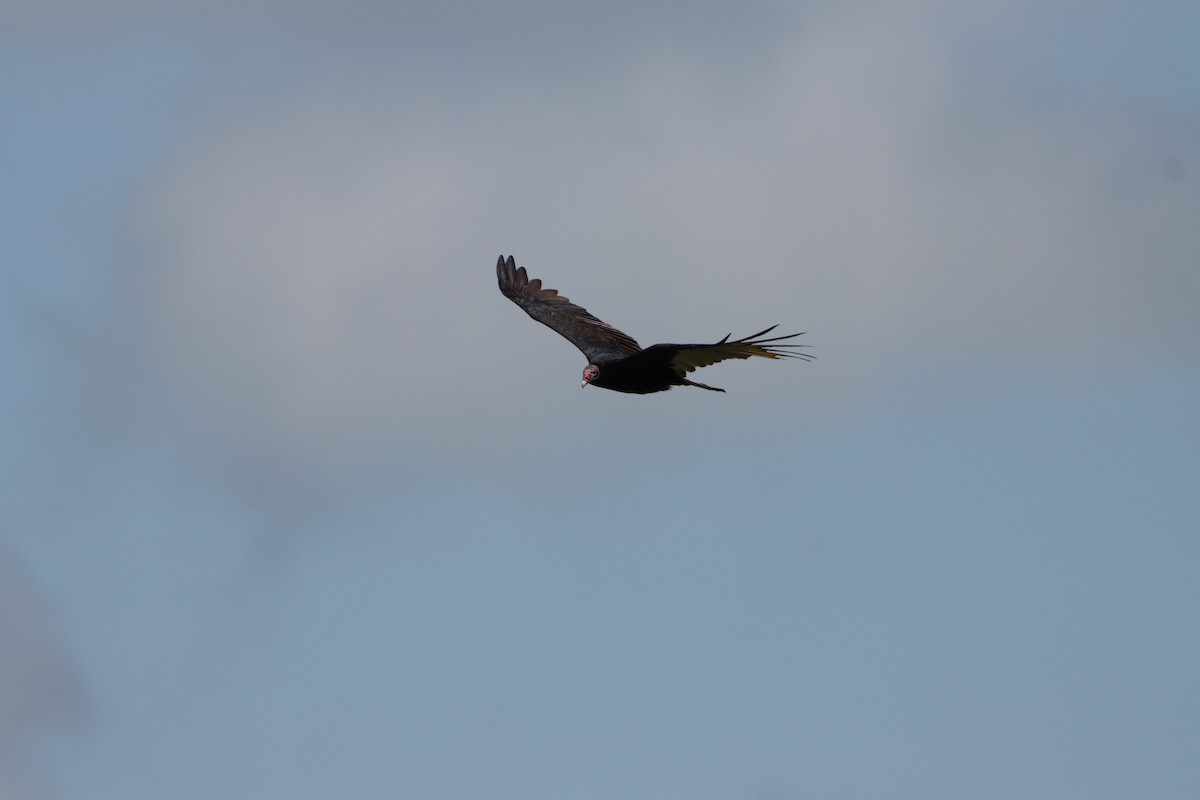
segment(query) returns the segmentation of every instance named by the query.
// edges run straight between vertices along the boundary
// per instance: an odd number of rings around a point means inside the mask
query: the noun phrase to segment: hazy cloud
[[[57,622],[44,596],[30,582],[20,565],[0,539],[0,794],[21,800],[51,796],[50,785],[34,766],[22,758],[24,740],[53,722],[62,720],[78,712],[81,699],[80,688],[60,646]]]
[[[835,402],[886,362],[921,349],[931,359],[1089,360],[1147,345],[1174,350],[1196,324],[1182,297],[1195,294],[1200,241],[1189,221],[1196,206],[1196,187],[1164,178],[1155,142],[1165,122],[1103,105],[1066,117],[1018,102],[998,89],[994,98],[969,95],[961,73],[1005,70],[948,46],[947,17],[985,39],[990,25],[1013,37],[1023,18],[995,7],[961,20],[932,4],[920,10],[815,14],[762,38],[762,50],[735,66],[684,37],[636,44],[599,71],[509,83],[488,54],[475,56],[482,91],[447,93],[439,75],[462,70],[426,53],[420,82],[350,63],[313,73],[256,108],[235,107],[181,140],[141,191],[127,227],[132,267],[124,276],[132,338],[148,345],[142,385],[204,449],[250,448],[287,462],[335,464],[422,441],[478,443],[505,433],[494,421],[493,397],[523,398],[532,379],[572,386],[579,359],[501,300],[493,288],[491,265],[498,252],[512,252],[538,276],[648,343],[685,337],[706,338],[777,321],[807,329],[823,360],[818,390]],[[1169,156],[1187,164],[1196,156],[1175,147]]]

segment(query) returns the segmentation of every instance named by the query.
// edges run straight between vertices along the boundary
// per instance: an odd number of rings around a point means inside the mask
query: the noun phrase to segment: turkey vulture
[[[583,372],[582,386],[592,385],[621,392],[643,394],[667,390],[675,386],[692,386],[719,392],[724,390],[686,379],[686,375],[696,369],[728,359],[743,359],[751,357],[813,359],[812,355],[789,351],[806,345],[772,343],[794,338],[802,333],[769,338],[759,338],[775,329],[776,325],[740,340],[729,341],[729,335],[714,344],[657,344],[644,349],[631,337],[598,319],[554,290],[543,288],[540,279],[529,280],[525,267],[517,267],[513,258],[501,256],[497,263],[497,275],[500,291],[535,319],[553,329],[581,350],[589,361]]]

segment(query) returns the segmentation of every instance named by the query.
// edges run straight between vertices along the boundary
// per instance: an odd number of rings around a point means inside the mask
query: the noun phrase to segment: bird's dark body
[[[689,380],[686,375],[696,369],[728,359],[743,359],[752,357],[812,359],[811,355],[792,351],[802,345],[777,343],[801,335],[797,334],[764,338],[775,326],[743,339],[729,341],[729,336],[713,344],[658,344],[644,349],[630,336],[600,320],[553,289],[543,288],[540,279],[529,279],[524,267],[517,267],[513,258],[501,256],[497,263],[497,277],[500,291],[536,320],[553,329],[580,349],[590,361],[584,371],[582,385],[592,385],[624,393],[647,394],[666,390],[676,386],[690,386],[721,392],[725,390]]]
[[[675,386],[687,385],[692,382],[678,376],[666,361],[658,359],[640,359],[641,353],[621,359],[616,359],[606,363],[602,361],[595,365],[600,368],[598,376],[590,381],[591,385],[625,393],[646,394],[667,390]],[[651,348],[642,353],[648,353]]]

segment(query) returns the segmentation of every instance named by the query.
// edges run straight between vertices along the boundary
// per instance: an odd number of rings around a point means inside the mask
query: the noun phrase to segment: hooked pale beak
[[[583,388],[587,386],[589,382],[587,379],[581,381],[581,388]]]

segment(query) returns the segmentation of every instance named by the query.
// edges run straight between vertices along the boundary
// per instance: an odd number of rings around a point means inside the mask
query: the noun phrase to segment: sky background
[[[276,798],[922,798],[1195,798],[1200,792],[1200,93],[1200,12],[1192,2],[649,3],[8,2],[0,9],[0,796],[13,800]],[[501,252],[644,345],[745,335],[773,323],[805,332],[817,362],[727,362],[698,376],[728,394],[679,389],[643,398],[578,386],[583,356],[499,295],[492,266]]]

